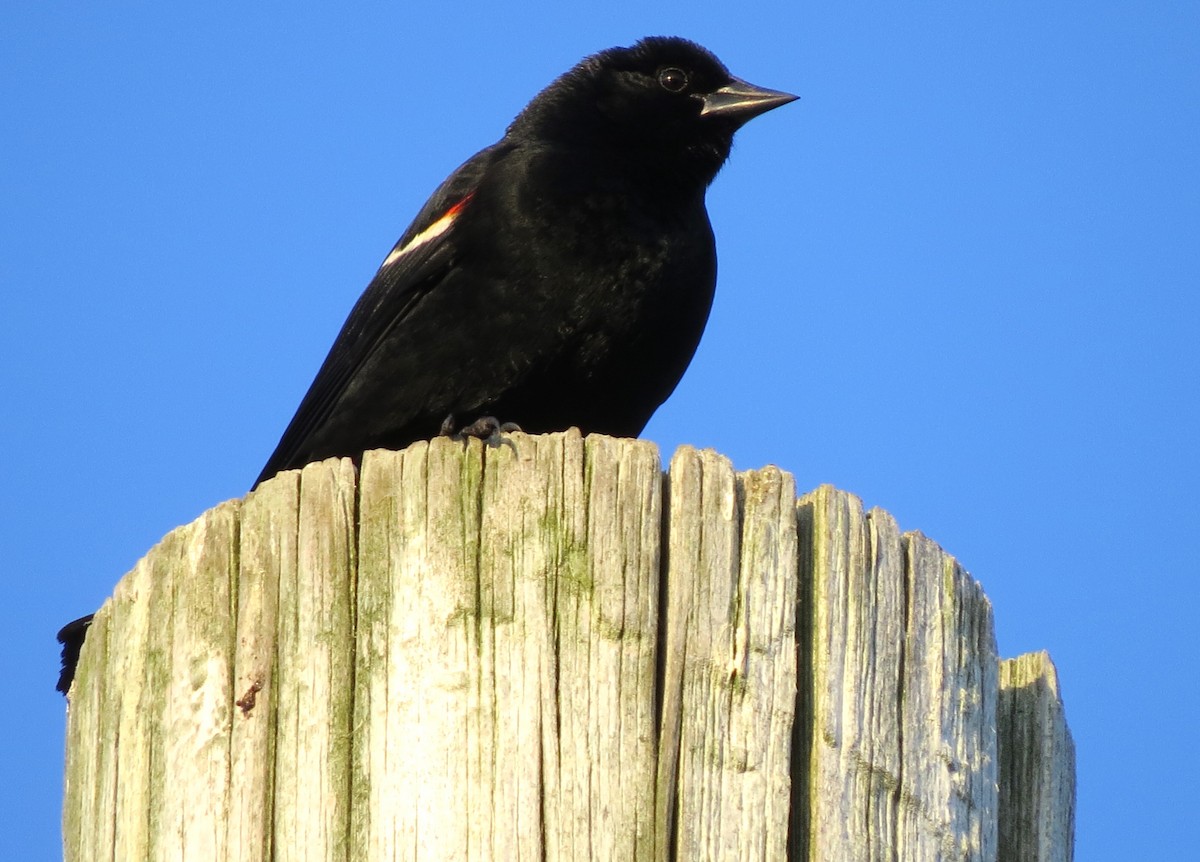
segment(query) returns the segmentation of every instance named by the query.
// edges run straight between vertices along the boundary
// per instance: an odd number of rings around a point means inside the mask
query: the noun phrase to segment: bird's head
[[[566,143],[575,151],[591,149],[607,158],[620,158],[633,169],[651,171],[659,178],[677,176],[690,186],[699,183],[702,190],[713,179],[730,153],[734,134],[747,120],[798,98],[790,94],[755,86],[735,77],[711,52],[693,42],[677,37],[648,37],[627,48],[612,48],[585,59],[542,91],[512,123],[508,136],[550,143]]]

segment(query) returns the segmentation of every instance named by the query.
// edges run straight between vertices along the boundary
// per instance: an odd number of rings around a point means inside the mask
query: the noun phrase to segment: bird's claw
[[[452,413],[446,417],[441,426],[440,435],[450,437],[455,440],[464,440],[470,438],[476,438],[492,445],[499,444],[501,434],[522,430],[518,424],[510,422],[501,423],[495,416],[482,416],[470,424],[456,430],[455,418]]]

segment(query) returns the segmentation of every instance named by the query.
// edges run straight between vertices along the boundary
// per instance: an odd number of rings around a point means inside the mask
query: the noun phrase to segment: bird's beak
[[[701,116],[718,116],[735,121],[739,124],[745,123],[754,117],[799,98],[798,96],[784,92],[758,87],[735,77],[731,83],[703,97]]]

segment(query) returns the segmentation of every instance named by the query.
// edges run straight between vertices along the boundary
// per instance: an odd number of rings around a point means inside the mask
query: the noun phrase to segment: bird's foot
[[[501,423],[495,416],[483,416],[466,426],[456,429],[455,417],[452,413],[443,421],[440,431],[440,436],[448,436],[455,440],[464,440],[470,438],[477,438],[491,445],[498,445],[501,441],[501,434],[521,430],[520,426],[511,422]]]

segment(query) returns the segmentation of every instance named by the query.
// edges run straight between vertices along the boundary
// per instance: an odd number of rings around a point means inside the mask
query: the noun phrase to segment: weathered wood
[[[236,559],[239,503],[233,501],[211,511],[187,528],[175,534],[166,554],[157,557],[154,578],[172,581],[169,627],[156,623],[153,610],[150,617],[150,656],[154,657],[157,645],[166,659],[160,679],[165,696],[150,713],[157,721],[151,736],[151,793],[160,800],[152,814],[149,837],[153,856],[167,860],[196,855],[206,858],[225,858],[228,788],[233,707],[227,694],[232,690],[232,655],[234,643]]]
[[[568,433],[534,437],[514,433],[498,448],[443,439],[364,457],[360,477],[345,459],[288,472],[168,535],[118,586],[92,626],[71,697],[64,819],[65,858],[355,859],[994,860],[1009,835],[1001,814],[1050,836],[1028,860],[1071,845],[1062,789],[1074,764],[1059,756],[1052,774],[1010,769],[1004,798],[997,802],[997,665],[988,600],[955,561],[918,533],[901,535],[891,517],[827,487],[797,500],[791,477],[774,468],[740,474],[713,452],[678,451],[665,481],[653,444]],[[1000,727],[1017,738],[1069,743],[1059,703],[1038,695],[1029,709],[1002,700]],[[1004,697],[1042,691],[1018,680]]]
[[[274,859],[347,859],[350,810],[349,786],[353,698],[354,641],[353,636],[354,581],[356,570],[356,510],[355,471],[348,459],[333,459],[305,467],[300,476],[296,565],[280,572],[275,678]]]
[[[676,859],[784,859],[791,791],[791,740],[795,701],[795,633],[797,577],[795,491],[791,477],[773,468],[737,476],[722,455],[683,448],[671,462],[667,626],[665,654],[663,749],[660,796],[664,826],[676,825]]]
[[[901,535],[892,517],[878,509],[864,512],[858,499],[824,486],[800,500],[801,534],[807,538],[802,553],[804,601],[811,606],[811,681],[806,720],[811,722],[811,736],[798,742],[807,755],[809,824],[801,858],[852,860],[994,860],[996,849],[995,730],[997,671],[990,607],[981,590],[949,556],[920,534]]]
[[[441,439],[397,453],[369,453],[363,464],[359,594],[355,798],[364,801],[356,813],[352,859],[543,858],[648,858],[653,845],[655,708],[654,703],[659,582],[660,466],[654,446],[567,435],[517,438],[513,445],[490,450]]]
[[[274,821],[273,817],[278,710],[275,677],[280,586],[285,580],[295,582],[298,559],[300,473],[296,470],[265,484],[247,497],[242,507],[239,543],[236,641],[234,645],[233,695],[237,709],[233,721],[230,761],[230,813],[226,853],[230,862],[249,862],[272,858]]]
[[[1066,720],[1059,692],[1057,672],[1047,652],[1037,652],[1000,662],[999,731],[999,776],[1000,862],[1069,862],[1073,857],[1075,798],[1075,748]]]
[[[230,697],[236,543],[240,502],[232,501],[209,511],[191,524],[171,532],[120,584],[89,634],[88,652],[81,659],[75,692],[86,693],[88,708],[74,701],[68,731],[68,754],[74,767],[67,770],[64,816],[65,856],[70,859],[172,859],[190,855],[206,858],[225,858],[232,703]]]

